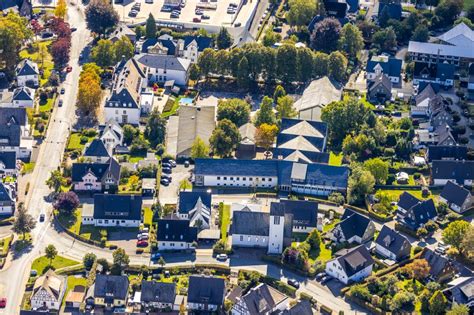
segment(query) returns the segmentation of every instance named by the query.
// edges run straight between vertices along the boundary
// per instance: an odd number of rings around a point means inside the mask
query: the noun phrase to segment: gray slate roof
[[[172,241],[192,243],[192,242],[197,241],[197,227],[189,227],[189,220],[171,219],[159,219],[158,224],[157,241]]]
[[[225,292],[225,280],[222,278],[203,276],[189,276],[188,297],[188,303],[192,303],[216,305],[223,305]]]
[[[151,302],[166,303],[174,303],[175,298],[176,294],[176,283],[169,283],[150,281],[142,281],[141,286],[141,302],[145,302],[147,303]]]
[[[13,100],[21,100],[26,101],[33,100],[34,94],[32,90],[30,88],[26,87],[19,87],[15,89],[13,95]]]
[[[474,179],[474,161],[462,161],[440,160],[434,160],[432,166],[432,179],[448,179],[455,180],[459,184],[464,184],[464,180],[469,179],[471,180]]]
[[[263,236],[269,236],[269,220],[270,218],[269,213],[259,212],[237,211],[233,212],[232,222],[230,230],[230,234],[254,235]]]
[[[94,139],[86,148],[84,154],[84,156],[95,157],[109,157],[110,155],[106,148],[104,143],[99,139]]]
[[[24,108],[5,107],[1,107],[0,110],[0,126],[9,124],[25,126],[23,125],[26,125],[27,119],[26,109]]]
[[[375,242],[392,253],[393,253],[399,258],[408,255],[410,255],[411,245],[406,237],[384,225],[377,238]]]
[[[462,206],[468,197],[470,197],[470,191],[459,185],[451,181],[448,181],[446,185],[444,187],[440,195],[440,197],[441,197],[447,200],[450,205],[452,203],[460,207]]]
[[[94,289],[94,297],[96,297],[108,299],[116,299],[125,300],[128,294],[129,285],[129,281],[128,277],[124,276],[112,275],[107,275],[97,274]]]
[[[141,64],[148,67],[158,69],[163,69],[179,71],[187,71],[191,65],[189,60],[173,56],[165,55],[146,54],[142,54],[135,57],[136,60]]]
[[[3,145],[16,147],[20,145],[21,141],[21,126],[19,125],[0,125],[0,146],[4,146]]]
[[[142,198],[141,196],[130,195],[120,194],[94,194],[94,219],[111,219],[134,220],[141,220]]]
[[[346,240],[350,239],[351,237],[356,236],[363,237],[371,221],[369,218],[363,215],[349,209],[346,209],[342,218],[342,220],[339,225],[343,233]]]
[[[345,254],[337,258],[336,258],[345,272],[348,277],[350,277],[360,271],[373,264],[374,264],[374,261],[370,254],[365,245],[360,245],[350,250]]]
[[[15,169],[16,167],[16,152],[14,151],[7,151],[5,152],[0,152],[0,162],[1,164],[2,162],[6,169]]]

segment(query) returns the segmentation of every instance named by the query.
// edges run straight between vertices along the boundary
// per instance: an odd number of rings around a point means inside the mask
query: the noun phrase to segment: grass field
[[[341,152],[338,154],[336,154],[336,153],[332,151],[330,152],[329,165],[338,166],[342,165],[343,153]]]
[[[39,106],[40,112],[50,112],[52,109],[56,98],[54,96],[53,98],[49,98],[45,104]]]
[[[473,6],[474,6],[474,0],[464,0],[464,10],[465,10]]]
[[[56,256],[52,261],[52,265],[56,270],[62,268],[76,265],[80,264],[79,262],[65,258],[66,257]],[[44,256],[41,256],[33,261],[31,269],[37,271],[38,275],[42,275],[44,273],[44,269],[48,266],[50,262],[49,259]]]
[[[225,242],[227,239],[227,232],[229,227],[230,221],[230,205],[224,205],[222,216],[222,218],[220,218],[221,222],[221,240],[222,238]]]
[[[51,55],[48,48],[52,45],[52,41],[42,41],[37,43],[33,45],[35,46],[32,51],[28,51],[28,49],[23,49],[20,53],[20,59],[30,59],[38,64],[40,71],[43,70],[43,73],[40,80],[40,85],[42,86],[46,84],[50,77],[51,73],[54,68],[54,63]]]
[[[334,219],[331,223],[323,226],[323,232],[327,232],[333,229],[338,222],[340,222],[340,220],[338,219]]]
[[[437,200],[437,194],[435,193],[436,194],[431,193],[428,197],[422,197],[422,191],[420,190],[407,190],[407,192],[408,192],[414,196],[419,199],[427,199],[431,198],[432,199],[436,202]],[[381,190],[387,193],[392,200],[398,201],[399,197],[405,190]]]
[[[70,135],[67,147],[67,150],[71,150],[70,151],[78,149],[83,149],[85,145],[85,142],[83,145],[81,142],[82,133],[71,133],[71,135]],[[96,137],[88,137],[88,139],[87,143],[92,142],[92,140]]]
[[[24,163],[21,171],[21,174],[25,174],[33,172],[35,165],[35,163],[34,162],[30,162],[28,163]]]

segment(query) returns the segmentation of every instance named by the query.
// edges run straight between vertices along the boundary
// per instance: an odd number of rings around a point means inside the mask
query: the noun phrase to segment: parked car
[[[149,237],[149,233],[147,232],[141,232],[137,234],[137,238],[143,237],[147,237],[147,238]]]
[[[179,18],[180,16],[180,15],[175,13],[171,13],[170,18]]]
[[[177,166],[177,164],[175,160],[169,158],[165,158],[164,160],[163,158],[163,163],[166,163],[171,165],[172,168],[173,166],[173,168]]]
[[[139,242],[140,241],[145,241],[149,239],[150,238],[146,235],[142,235],[144,236],[141,236],[137,238]]]
[[[193,18],[193,22],[196,23],[200,23],[201,21],[202,20],[198,17],[194,17],[196,18]]]
[[[72,66],[67,66],[66,68],[66,72],[69,73],[72,71]]]
[[[228,259],[228,255],[226,254],[220,254],[216,256],[216,259],[220,261],[226,261]]]
[[[76,27],[72,27],[70,30],[72,31],[70,32],[74,32],[78,30],[77,29]]]
[[[172,8],[168,6],[164,6],[161,8],[161,12],[171,12],[172,10]]]
[[[190,166],[190,162],[186,160],[184,163],[184,165],[186,168]]]
[[[153,0],[145,0],[145,3],[152,4],[153,2]]]
[[[322,273],[318,273],[315,277],[316,280],[319,281],[327,274],[324,272],[320,272]]]
[[[65,94],[65,89],[63,86],[60,91],[60,94]]]
[[[171,170],[172,166],[170,163],[163,162],[165,163],[162,163],[162,167],[165,168],[170,168]]]
[[[195,12],[196,15],[203,15],[203,11],[200,9],[196,9]]]
[[[63,101],[61,98],[58,103],[58,106],[61,107],[62,107],[63,103]]]
[[[293,279],[288,279],[288,281],[287,281],[289,285],[295,287],[297,290],[300,286],[300,284],[297,280]]]
[[[45,214],[43,213],[41,213],[39,217],[39,222],[44,222],[45,220]]]
[[[144,240],[140,240],[138,241],[137,242],[137,247],[144,247],[148,246],[148,241]]]
[[[170,182],[170,181],[165,178],[161,178],[160,183],[161,185],[165,186],[169,186]]]
[[[161,177],[163,179],[165,179],[170,182],[172,181],[172,177],[168,174],[162,174]]]
[[[201,19],[205,20],[209,20],[210,18],[210,16],[208,15],[203,15],[202,14]]]
[[[6,307],[7,299],[5,298],[0,298],[0,308],[4,308]]]
[[[324,276],[321,280],[321,284],[325,284],[331,280],[333,279],[333,277],[328,275]]]
[[[130,17],[136,17],[138,15],[138,11],[136,10],[131,10],[128,15]]]
[[[162,170],[162,172],[167,174],[171,174],[172,172],[171,168],[163,167]]]
[[[151,256],[151,260],[157,260],[161,258],[163,256],[159,253],[153,253]]]
[[[33,269],[30,271],[30,276],[33,277],[37,276],[38,275],[37,270]]]

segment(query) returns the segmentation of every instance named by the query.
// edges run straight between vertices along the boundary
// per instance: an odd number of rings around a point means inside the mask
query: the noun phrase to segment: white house
[[[110,161],[111,157],[111,153],[106,146],[102,140],[96,138],[91,142],[85,145],[84,149],[83,156],[86,161],[90,161],[96,163],[107,163]]]
[[[359,246],[349,250],[343,255],[327,262],[325,272],[329,275],[335,278],[346,285],[353,282],[357,282],[361,281],[372,274],[372,270],[374,261],[366,247],[363,245],[359,245]]]
[[[34,140],[31,136],[22,134],[26,131],[26,127],[16,124],[10,124],[4,125],[0,124],[0,152],[16,152],[17,159],[28,160],[31,154]]]
[[[197,241],[197,235],[198,229],[195,227],[189,225],[189,220],[180,219],[176,219],[162,219],[158,220],[158,229],[157,236],[158,248],[160,251],[173,250],[182,250],[193,249],[193,243]]]
[[[91,205],[84,204],[82,218],[82,224],[87,225],[110,227],[139,227],[142,220],[142,197],[140,196],[120,194],[94,194],[94,203],[92,212],[91,210]]]
[[[168,283],[151,281],[147,281],[143,280],[141,284],[141,295],[140,300],[142,307],[150,308],[159,309],[159,310],[167,308],[171,309],[173,308],[176,295],[176,283]]]
[[[367,80],[375,80],[379,76],[383,74],[387,75],[391,82],[397,85],[400,81],[402,65],[402,60],[382,55],[383,56],[375,56],[369,61],[368,61],[366,69],[367,73]]]
[[[15,201],[12,193],[12,189],[6,184],[0,182],[0,215],[12,215],[15,209]]]
[[[61,304],[65,291],[66,285],[64,277],[59,276],[50,268],[45,274],[36,279],[33,289],[30,301],[32,309],[36,309],[45,307],[52,310],[60,310]]]
[[[100,135],[100,139],[106,146],[108,151],[111,152],[114,150],[117,145],[123,145],[123,130],[116,120],[112,119],[110,119],[105,125],[102,130]]]
[[[225,281],[223,278],[204,276],[190,276],[189,278],[187,306],[188,306],[188,311],[197,311],[201,310],[212,311],[217,311],[223,306],[225,293]]]
[[[197,63],[200,55],[204,49],[211,47],[212,39],[211,37],[201,36],[187,36],[183,39],[178,41],[178,55],[183,58],[188,60],[192,63]]]
[[[178,211],[178,216],[182,219],[188,219],[191,226],[196,226],[202,229],[209,229],[211,221],[211,194],[206,192],[181,192],[179,196]]]
[[[40,75],[38,65],[34,62],[28,59],[24,59],[18,63],[16,69],[17,85],[20,86],[32,85],[36,87],[39,86]]]
[[[291,214],[293,219],[293,232],[298,233],[310,233],[313,229],[317,229],[322,232],[323,224],[323,215],[318,214],[318,203],[314,201],[302,200],[295,200],[281,199],[280,202],[272,202],[270,207],[281,207],[285,214]]]
[[[14,151],[10,151],[6,152],[0,152],[0,178],[3,176],[16,176],[18,173],[17,163],[16,156],[16,152]]]
[[[398,261],[402,259],[410,256],[411,250],[411,245],[406,237],[391,229],[384,225],[377,238],[375,242],[375,252],[386,258],[390,259],[394,261]]]
[[[252,288],[244,295],[238,298],[236,304],[232,307],[231,314],[234,315],[255,315],[286,314],[283,312],[289,305],[289,299],[286,295],[266,284],[260,282],[260,284]]]
[[[108,162],[104,163],[96,163],[92,162],[80,163],[73,163],[72,168],[72,183],[75,191],[97,191],[108,190],[118,186],[120,178],[121,165],[113,158],[110,158]]]
[[[167,81],[174,81],[177,86],[186,86],[188,81],[188,72],[190,67],[191,61],[183,58],[166,55],[146,54],[142,54],[134,57],[137,62],[144,67],[145,67],[147,76],[149,82],[163,83]]]
[[[331,239],[336,242],[341,243],[345,242],[361,244],[373,239],[375,231],[375,224],[367,217],[349,209],[346,209],[342,218],[338,225],[332,230],[332,235]]]
[[[462,213],[470,208],[472,204],[472,199],[471,192],[463,187],[449,180],[444,187],[439,197],[439,201],[446,203],[452,210],[458,213]]]
[[[35,94],[35,90],[25,86],[23,86],[15,89],[13,92],[12,103],[13,101],[12,107],[21,108],[33,108],[34,106]]]
[[[141,93],[140,98],[140,103],[141,113],[146,115],[152,112],[153,108],[154,100],[154,96],[153,92],[149,91]]]

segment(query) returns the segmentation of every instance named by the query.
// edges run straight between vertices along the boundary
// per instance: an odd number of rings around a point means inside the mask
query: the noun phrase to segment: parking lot
[[[193,166],[189,166],[187,169],[183,164],[179,164],[174,168],[172,168],[172,175],[171,173],[172,180],[168,187],[161,184],[159,194],[159,200],[161,204],[176,204],[178,195],[180,182],[184,179],[189,179],[190,175],[191,175],[190,171],[193,170]]]
[[[199,0],[186,0],[184,7],[182,5],[180,17],[176,18],[171,18],[171,12],[166,12],[162,9],[166,0],[123,0],[123,3],[114,3],[114,6],[119,14],[122,21],[132,24],[137,24],[145,22],[151,12],[157,22],[165,24],[167,23],[181,25],[187,28],[204,28],[210,31],[216,32],[223,26],[239,26],[238,23],[243,26],[247,23],[256,7],[259,1],[248,1],[241,6],[239,5],[241,0],[212,0],[209,2],[203,2]],[[140,10],[136,16],[128,16],[135,3],[140,3]],[[231,3],[240,7],[235,14],[229,14],[227,11]],[[202,15],[196,15],[196,8],[201,8],[204,15],[208,16],[208,19],[202,19]],[[195,20],[199,18],[199,23]]]

